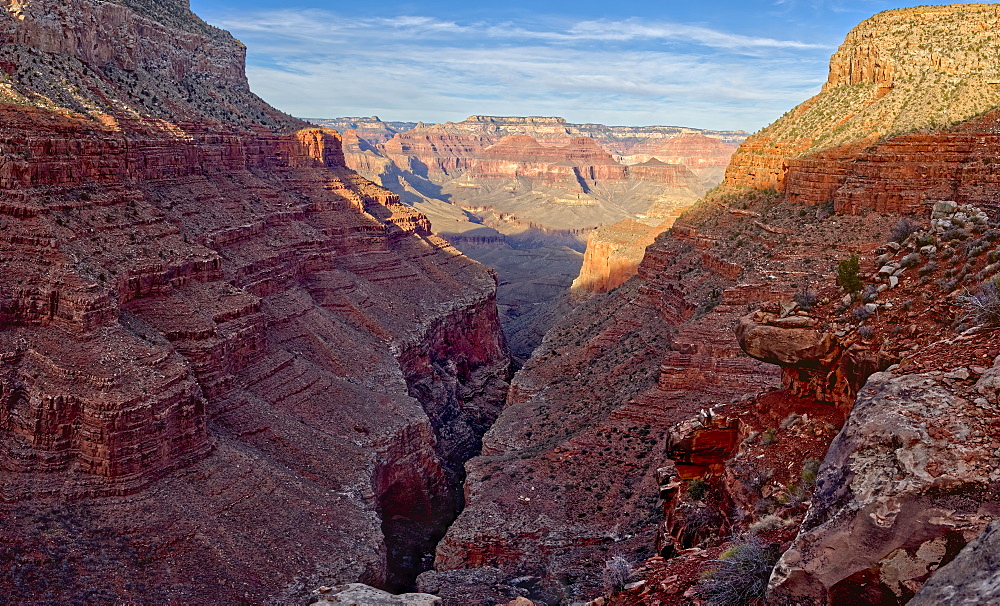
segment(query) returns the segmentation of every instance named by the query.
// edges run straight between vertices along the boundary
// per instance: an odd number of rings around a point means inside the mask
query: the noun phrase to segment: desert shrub
[[[954,279],[942,278],[937,281],[936,284],[940,289],[946,292],[950,292],[954,289],[958,282]]]
[[[863,283],[859,275],[860,269],[860,260],[858,255],[852,255],[850,258],[840,261],[837,268],[837,284],[850,293],[856,293],[861,290]]]
[[[874,329],[869,326],[864,326],[859,329],[859,334],[861,338],[867,340],[872,338],[875,333]]]
[[[989,229],[991,230],[986,231],[983,237],[989,242],[997,242],[1000,238],[1000,231],[993,229]]]
[[[960,304],[966,311],[965,319],[980,324],[990,326],[1000,326],[1000,288],[995,281],[990,281],[981,285],[975,293],[962,296],[958,299]]]
[[[802,416],[798,414],[793,412],[788,415],[780,424],[781,429],[787,429],[798,424],[802,424]]]
[[[754,510],[757,515],[765,515],[772,514],[777,508],[777,504],[772,498],[761,498],[755,502]]]
[[[980,240],[975,241],[975,245],[970,248],[969,253],[970,257],[976,257],[984,253],[990,249],[990,245],[987,241]]]
[[[750,532],[757,534],[768,532],[786,526],[787,522],[778,516],[773,514],[769,514],[764,517],[750,526]]]
[[[779,557],[778,550],[766,545],[757,537],[752,535],[747,538],[738,540],[728,549],[721,554],[716,568],[710,571],[699,584],[702,594],[712,606],[744,606],[752,602],[763,598],[772,570]]]
[[[707,493],[708,489],[708,484],[703,478],[696,478],[688,482],[687,491],[688,495],[692,500],[699,501],[703,500]]]
[[[805,502],[809,499],[809,491],[802,486],[795,484],[789,484],[787,487],[785,492],[779,495],[779,502],[785,505],[789,505],[794,506],[799,505]]]
[[[851,311],[850,315],[854,321],[859,322],[864,321],[872,315],[872,312],[868,310],[868,308],[864,306],[860,306]]]
[[[767,446],[775,443],[776,441],[777,429],[773,427],[767,429],[763,432],[761,436],[760,443],[763,446]]]
[[[905,256],[901,261],[901,266],[905,268],[910,268],[915,267],[920,264],[922,258],[919,253],[912,253]]]
[[[692,547],[702,540],[714,534],[722,523],[722,517],[718,511],[710,507],[696,507],[683,512],[683,518],[684,528],[679,537],[682,545],[686,548]]]
[[[941,238],[945,241],[964,240],[968,238],[969,236],[968,232],[964,229],[957,227],[953,227],[943,232]]]
[[[925,276],[930,274],[937,270],[937,263],[933,261],[930,261],[919,270],[918,273],[921,276]]]
[[[917,225],[910,221],[910,220],[902,216],[892,228],[890,232],[890,240],[895,242],[902,243],[908,237],[918,229]]]
[[[800,291],[793,296],[794,301],[802,310],[809,311],[816,305],[819,300],[818,294],[807,288]]]
[[[814,458],[810,458],[803,461],[802,467],[800,475],[804,486],[810,489],[815,488],[819,468],[820,466],[820,461]]]
[[[878,295],[879,291],[877,286],[873,284],[865,286],[864,292],[862,296],[863,301],[867,302],[871,302],[875,301]]]
[[[918,246],[924,246],[931,245],[936,243],[936,238],[933,233],[923,233],[916,238],[916,242]]]
[[[774,470],[769,468],[765,468],[743,461],[737,461],[732,464],[731,468],[735,476],[739,478],[745,486],[758,495],[761,493],[763,488],[774,475]]]
[[[630,581],[633,577],[633,566],[623,555],[616,555],[605,561],[604,578],[608,588],[614,591],[621,591]]]
[[[951,258],[955,253],[954,249],[950,248],[945,248],[938,253],[939,258],[946,260]]]

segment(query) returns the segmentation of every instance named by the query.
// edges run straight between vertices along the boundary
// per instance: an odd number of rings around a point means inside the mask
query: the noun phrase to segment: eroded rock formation
[[[651,239],[707,188],[719,183],[722,168],[744,134],[739,132],[705,131],[675,127],[617,127],[569,124],[563,118],[473,116],[461,122],[408,128],[384,141],[388,125],[377,120],[344,119],[319,123],[341,125],[345,130],[346,165],[401,195],[401,199],[430,217],[434,232],[442,235],[468,255],[496,269],[505,288],[500,289],[501,319],[516,355],[526,360],[556,316],[573,302],[566,297],[571,282],[580,275],[581,254],[593,229],[620,221],[642,221]],[[634,274],[641,256],[641,247],[607,260],[600,256],[609,246],[596,246],[580,280],[585,290],[620,281]],[[547,268],[536,264],[530,280],[523,280],[524,255],[553,261]],[[588,273],[603,265],[614,266],[615,277]],[[629,155],[638,148],[646,149],[647,155]],[[372,131],[374,139],[367,140],[364,133]]]
[[[995,521],[971,543],[963,549],[951,563],[935,572],[916,595],[909,603],[913,606],[925,606],[946,602],[962,606],[970,606],[994,602],[1000,599],[1000,585],[998,579],[1000,547],[997,532],[1000,527],[1000,521]]]
[[[777,565],[769,590],[770,601],[781,604],[908,601],[935,569],[955,556],[958,550],[978,535],[990,520],[1000,514],[1000,480],[991,461],[998,445],[993,427],[998,421],[995,404],[983,399],[976,405],[978,393],[939,381],[940,377],[927,373],[907,375],[884,373],[871,376],[858,398],[847,425],[831,445],[818,477],[817,492],[799,535]],[[988,382],[996,371],[991,371],[981,380]]]
[[[784,191],[805,203],[816,204],[832,200],[852,213],[867,207],[856,202],[866,201],[883,212],[913,211],[923,201],[938,195],[933,188],[962,182],[962,170],[953,164],[956,155],[974,154],[972,142],[951,144],[949,134],[920,132],[876,145],[872,156],[864,149],[882,139],[921,129],[934,129],[959,124],[1000,104],[1000,91],[995,85],[1000,68],[993,53],[982,50],[994,46],[991,30],[1000,20],[1000,10],[993,4],[906,8],[883,12],[857,25],[831,60],[829,77],[821,93],[793,109],[769,127],[746,140],[728,168],[725,181],[732,185]],[[900,185],[899,176],[879,179],[883,165],[876,171],[870,163],[878,157],[898,171],[909,171],[916,177],[937,175],[908,189],[924,193],[916,200],[882,188]],[[989,129],[976,128],[984,136]],[[860,153],[861,164],[853,165]]]
[[[468,505],[437,550],[443,568],[490,566],[558,581],[572,576],[576,596],[599,594],[603,564],[615,555],[641,560],[636,537],[660,535],[661,554],[646,561],[644,582],[614,597],[612,604],[689,603],[707,589],[698,581],[731,546],[728,537],[751,533],[764,543],[760,553],[785,553],[768,599],[796,603],[897,603],[911,598],[935,569],[949,562],[995,515],[993,404],[976,386],[1000,350],[991,330],[977,330],[961,297],[997,275],[996,235],[987,216],[995,210],[995,181],[978,159],[995,152],[996,92],[989,83],[994,53],[969,51],[964,39],[990,48],[995,6],[967,5],[890,11],[861,24],[832,62],[830,82],[822,93],[747,141],[732,160],[723,189],[692,207],[646,249],[637,275],[613,292],[592,297],[552,330],[534,357],[515,378],[506,410],[486,437],[483,454],[469,463]],[[861,289],[854,295],[837,287],[837,261],[859,254]],[[643,507],[621,488],[659,491],[667,518],[642,519]],[[633,457],[628,444],[655,437],[650,454],[666,446],[673,462]],[[600,530],[620,521],[605,513],[612,504],[627,517],[622,534],[602,539]],[[939,108],[944,89],[957,83],[966,96]],[[605,481],[608,455],[618,460],[617,482]],[[563,486],[558,491],[536,489],[543,478]],[[898,223],[900,214],[910,214],[913,224]],[[739,341],[756,360],[735,349]],[[563,562],[554,550],[574,554]],[[705,487],[687,490],[695,479]],[[921,58],[906,64],[910,51]]]
[[[384,587],[403,587],[430,564],[425,557],[461,505],[462,462],[479,449],[479,437],[499,411],[506,389],[508,356],[497,320],[494,275],[430,233],[428,219],[345,167],[339,134],[282,115],[252,94],[245,84],[242,45],[191,15],[186,2],[41,1],[0,3],[4,81],[0,146],[0,505],[4,562],[0,583],[11,602],[45,599],[141,601],[153,593],[177,602],[303,598],[316,585],[359,580]]]

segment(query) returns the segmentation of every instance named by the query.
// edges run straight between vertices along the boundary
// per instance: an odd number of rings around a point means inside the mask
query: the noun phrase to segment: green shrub
[[[860,291],[863,285],[862,281],[859,275],[860,269],[860,259],[856,254],[839,262],[837,269],[837,284],[850,293],[856,293]]]
[[[708,484],[703,478],[696,478],[688,482],[687,493],[692,500],[699,501],[703,500],[707,493],[708,489]]]
[[[819,468],[820,466],[820,461],[814,458],[810,458],[803,461],[801,472],[801,478],[804,486],[811,490],[815,487]]]

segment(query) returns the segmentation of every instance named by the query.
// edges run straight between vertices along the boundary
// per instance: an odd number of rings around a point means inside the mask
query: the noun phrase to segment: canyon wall
[[[614,265],[618,282],[634,274],[642,253],[640,247],[625,261],[594,257],[616,245],[609,242],[595,247],[580,277],[582,254],[594,229],[622,221],[642,221],[652,238],[665,219],[674,218],[708,188],[720,182],[724,165],[746,133],[731,131],[708,131],[670,126],[636,127],[570,124],[564,118],[472,116],[461,122],[408,127],[387,138],[393,127],[379,120],[348,118],[315,122],[343,127],[346,165],[400,195],[401,200],[430,217],[433,231],[498,272],[501,319],[516,357],[526,360],[562,309],[573,304],[567,293],[575,278],[584,290],[608,280],[588,277],[592,268]]]
[[[0,5],[4,69],[0,173],[0,502],[4,566],[0,586],[9,600],[144,601],[154,593],[171,602],[303,600],[316,585],[361,581],[388,588],[405,588],[429,563],[426,556],[462,504],[463,461],[479,451],[480,437],[504,404],[509,358],[496,314],[496,276],[431,233],[428,219],[346,167],[339,134],[282,115],[252,94],[245,84],[242,44],[191,15],[186,2],[10,2]]]
[[[1000,104],[1000,63],[990,49],[996,44],[991,32],[1000,20],[1000,13],[995,5],[978,4],[907,8],[883,12],[859,24],[849,35],[831,59],[829,76],[821,93],[786,113],[772,125],[747,139],[727,170],[726,181],[729,185],[764,189],[773,188],[795,194],[808,184],[804,200],[824,202],[839,195],[838,188],[853,189],[843,181],[857,154],[870,145],[909,132],[955,126]],[[930,154],[910,166],[948,160],[947,152],[937,159],[932,148]],[[807,167],[797,183],[788,182],[788,175],[799,172],[797,162],[803,162]],[[816,154],[824,169],[809,168]],[[910,141],[919,146],[919,132]]]
[[[751,562],[772,576],[767,601],[781,604],[906,603],[926,584],[939,593],[949,577],[934,578],[996,515],[996,474],[990,471],[988,450],[996,443],[994,365],[1000,346],[966,298],[997,275],[995,183],[987,158],[996,152],[996,44],[991,37],[999,9],[989,4],[891,10],[860,24],[831,62],[830,81],[821,93],[747,140],[733,158],[723,187],[684,212],[670,229],[647,246],[636,276],[607,293],[591,296],[556,325],[513,382],[506,409],[485,438],[483,453],[468,464],[467,506],[437,549],[437,568],[470,578],[498,566],[510,576],[532,575],[562,600],[602,598],[606,604],[685,603],[722,597],[725,561]],[[613,593],[608,575],[620,557],[639,568],[630,589]],[[838,285],[839,262],[858,254],[860,289],[852,295]],[[754,578],[762,598],[768,578]],[[440,571],[420,578],[432,587]]]

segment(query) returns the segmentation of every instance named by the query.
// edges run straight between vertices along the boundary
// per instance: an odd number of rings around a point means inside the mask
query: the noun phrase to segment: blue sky
[[[191,0],[192,9],[209,23],[227,29],[248,46],[248,75],[252,89],[276,107],[299,117],[378,116],[385,120],[459,121],[470,115],[559,115],[573,122],[637,125],[661,124],[756,131],[819,90],[826,76],[829,57],[854,25],[879,11],[922,3],[891,3],[878,0],[674,1],[670,0],[626,2],[584,0],[545,2],[535,0],[390,2],[377,0],[350,3],[298,0]]]

